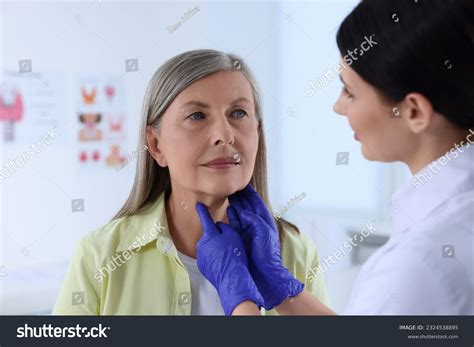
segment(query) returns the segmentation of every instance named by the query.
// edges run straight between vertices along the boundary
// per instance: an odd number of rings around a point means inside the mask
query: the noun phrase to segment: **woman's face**
[[[158,154],[156,158],[160,166],[169,168],[172,185],[172,189],[190,190],[198,194],[208,194],[213,196],[224,197],[244,188],[250,180],[253,173],[258,146],[258,123],[255,113],[255,108],[251,85],[241,72],[227,70],[214,73],[197,81],[185,89],[175,98],[162,117],[160,127],[155,134],[158,140]]]
[[[381,97],[377,90],[364,80],[351,68],[343,62],[340,63],[345,67],[340,74],[341,79],[344,85],[343,91],[334,106],[334,111],[341,115],[347,116],[349,123],[355,133],[354,138],[362,144],[362,153],[366,159],[387,162],[402,160],[409,152],[412,145],[412,137],[408,128],[402,117],[402,109],[396,108],[396,105],[390,105],[385,101]]]

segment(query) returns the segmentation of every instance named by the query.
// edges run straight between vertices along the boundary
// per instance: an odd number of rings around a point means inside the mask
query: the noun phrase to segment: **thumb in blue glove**
[[[222,306],[226,315],[230,315],[236,306],[242,302],[247,300],[252,301],[259,307],[263,307],[263,299],[257,287],[248,270],[248,264],[247,257],[242,240],[238,232],[229,225],[221,222],[214,223],[205,205],[198,203],[196,208],[203,230],[203,234],[197,245],[197,264],[200,271],[203,275],[216,289],[220,298]]]

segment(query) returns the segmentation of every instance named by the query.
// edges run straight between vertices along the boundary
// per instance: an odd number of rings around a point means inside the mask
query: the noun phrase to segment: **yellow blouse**
[[[162,194],[156,201],[148,204],[137,214],[117,219],[87,235],[80,241],[68,269],[58,299],[52,312],[57,315],[190,315],[192,296],[188,272],[178,256],[176,248],[169,233],[165,207],[165,194]],[[323,276],[308,281],[306,274],[318,266],[319,262],[315,246],[307,237],[289,229],[284,231],[285,237],[282,243],[282,260],[285,265],[305,286],[313,294],[324,304],[329,305]],[[266,311],[262,308],[262,313],[268,315],[278,315],[275,310]]]

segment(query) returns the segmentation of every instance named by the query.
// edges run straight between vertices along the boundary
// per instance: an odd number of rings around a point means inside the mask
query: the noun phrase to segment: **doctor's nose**
[[[342,104],[345,102],[343,102],[340,97],[334,104],[333,107],[333,111],[338,114],[342,116],[346,116],[346,107]]]
[[[339,97],[334,104],[332,108],[338,115],[343,116],[347,116],[347,103],[342,96],[343,95],[339,95]]]

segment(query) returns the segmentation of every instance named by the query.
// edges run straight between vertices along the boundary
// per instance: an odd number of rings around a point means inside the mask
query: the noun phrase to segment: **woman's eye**
[[[232,113],[235,117],[236,118],[242,118],[246,116],[247,116],[247,112],[243,111],[245,110],[238,109],[240,110],[236,110]]]
[[[201,120],[205,118],[204,114],[201,112],[196,112],[187,117],[193,120]]]
[[[349,98],[353,98],[353,95],[348,91],[346,87],[343,87],[342,91],[344,95],[345,95]]]

